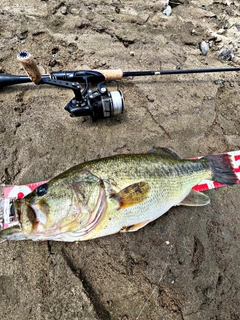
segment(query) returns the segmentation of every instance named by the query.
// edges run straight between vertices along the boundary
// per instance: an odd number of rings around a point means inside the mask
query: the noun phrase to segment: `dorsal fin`
[[[167,148],[158,147],[154,147],[154,148],[148,151],[147,153],[152,153],[160,156],[166,158],[180,159],[180,157],[173,151]]]

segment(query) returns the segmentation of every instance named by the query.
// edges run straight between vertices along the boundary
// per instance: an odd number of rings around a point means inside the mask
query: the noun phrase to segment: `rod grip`
[[[123,76],[123,71],[121,69],[109,70],[105,69],[107,70],[95,70],[103,74],[105,78],[106,81],[113,80],[121,80]]]
[[[35,84],[39,84],[41,81],[41,74],[38,68],[34,59],[31,54],[25,51],[21,51],[17,56],[17,59],[22,65],[28,76]]]

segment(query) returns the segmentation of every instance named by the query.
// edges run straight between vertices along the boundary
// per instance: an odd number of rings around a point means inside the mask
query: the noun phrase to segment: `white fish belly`
[[[151,197],[142,203],[136,204],[133,206],[123,209],[119,209],[112,213],[111,218],[103,224],[97,233],[93,233],[90,238],[94,238],[104,236],[120,232],[124,227],[129,227],[140,223],[145,221],[148,223],[158,218],[168,211],[172,207],[180,204],[181,201],[188,195],[191,190],[191,187],[176,196],[177,197],[171,196],[170,200],[169,197],[163,197],[159,195],[154,197],[154,199]]]

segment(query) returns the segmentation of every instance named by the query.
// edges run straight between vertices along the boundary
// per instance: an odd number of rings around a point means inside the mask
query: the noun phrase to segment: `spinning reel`
[[[69,77],[69,72],[62,76],[62,72],[58,72],[52,73],[50,78],[42,78],[41,83],[53,85],[65,88],[72,89],[74,93],[75,97],[66,105],[64,109],[69,112],[71,117],[87,116],[91,117],[93,121],[100,119],[106,118],[123,113],[124,109],[124,99],[121,90],[109,91],[107,87],[107,82],[103,81],[97,84],[97,89],[89,89],[88,77],[92,76],[100,78],[102,74],[96,71],[89,71],[80,71],[88,76],[84,79],[81,75],[81,83],[85,79],[85,88],[83,89],[79,82],[70,82],[62,80],[59,80],[59,78],[65,78]],[[74,75],[69,78],[72,78],[76,81],[79,75]]]

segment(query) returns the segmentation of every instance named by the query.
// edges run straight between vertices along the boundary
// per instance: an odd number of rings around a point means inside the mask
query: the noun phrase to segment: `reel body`
[[[105,79],[102,73],[95,70],[83,70],[81,71],[65,71],[55,72],[51,73],[51,80],[48,80],[49,85],[52,79],[55,85],[58,83],[59,86],[67,84],[68,89],[69,87],[69,82],[64,82],[67,80],[71,81],[70,86],[76,96],[65,106],[65,110],[69,111],[71,117],[86,116],[91,116],[94,122],[95,120],[106,118],[123,113],[124,109],[124,101],[122,93],[120,90],[110,92],[107,88],[107,82],[102,80]],[[98,81],[97,88],[93,90],[89,88],[89,83]],[[84,83],[85,87],[83,89],[79,82]],[[54,81],[55,78],[58,81]],[[61,79],[61,82],[58,80]]]
[[[82,91],[82,86],[77,82],[68,82],[60,80],[51,79],[46,79],[41,81],[48,84],[72,89],[75,95],[75,97],[66,105],[64,109],[69,112],[71,117],[87,116],[91,117],[93,121],[100,119],[106,118],[123,113],[124,109],[124,99],[121,90],[109,91],[106,86],[106,82],[102,82],[97,85],[97,89],[92,90],[88,89],[88,81],[85,87]]]

